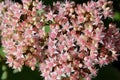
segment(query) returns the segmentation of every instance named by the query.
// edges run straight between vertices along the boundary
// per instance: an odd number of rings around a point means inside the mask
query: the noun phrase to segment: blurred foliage
[[[43,77],[40,77],[40,72],[37,71],[39,70],[31,71],[31,69],[27,67],[26,68],[25,66],[21,72],[17,72],[19,71],[15,72],[16,71],[12,69],[7,66],[9,65],[1,64],[0,62],[0,65],[3,65],[1,66],[0,67],[0,80],[44,80]],[[6,70],[2,70],[2,68],[3,66],[6,67]]]
[[[120,12],[115,12],[114,15],[114,20],[116,21],[120,21]]]
[[[108,65],[104,67],[99,70],[98,73],[97,77],[93,78],[93,80],[120,80],[120,71],[119,71],[114,67],[112,65]]]
[[[3,53],[3,47],[0,47],[0,80],[44,80],[43,77],[40,77],[40,72],[37,71],[40,71],[36,69],[35,71],[31,71],[31,69],[27,67],[23,67],[23,70],[20,72],[16,70],[14,70],[8,67],[8,66],[5,62],[5,53]],[[98,73],[98,76],[92,79],[95,80],[120,80],[120,71],[118,70],[114,67],[112,66],[114,65],[110,65],[106,66],[100,69]],[[117,24],[118,27],[120,27],[119,24],[120,26],[120,0],[113,0],[113,6],[114,10],[115,14],[114,12],[114,16],[113,20],[110,19],[106,20],[106,23],[108,23],[112,21]],[[52,5],[53,2],[60,1],[66,1],[64,0],[42,0],[44,4],[48,5]],[[82,3],[87,1],[89,0],[72,0],[70,1],[75,1],[77,3]],[[48,33],[50,31],[50,27],[47,25],[46,25],[44,30]],[[40,15],[44,12],[42,11],[38,11],[38,15]],[[19,2],[21,3],[21,1],[19,0],[14,0],[12,1]],[[2,0],[0,0],[1,3]]]
[[[0,47],[0,56],[3,58],[5,58],[5,53],[3,51],[3,47]]]

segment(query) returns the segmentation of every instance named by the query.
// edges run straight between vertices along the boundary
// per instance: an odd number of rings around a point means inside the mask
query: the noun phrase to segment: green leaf
[[[3,51],[4,48],[2,47],[0,47],[0,57],[1,55],[4,59],[5,57],[5,53]]]
[[[46,33],[49,33],[50,31],[50,26],[48,25],[46,25],[44,29]]]
[[[42,10],[38,10],[37,13],[39,15],[40,15],[45,11]]]
[[[4,71],[1,77],[1,80],[6,80],[7,78],[7,71]]]

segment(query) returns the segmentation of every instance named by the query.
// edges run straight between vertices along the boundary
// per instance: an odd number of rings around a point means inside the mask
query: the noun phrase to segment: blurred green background
[[[3,49],[0,43],[0,80],[44,80],[43,77],[40,76],[40,74],[39,70],[31,71],[31,69],[27,67],[23,67],[22,71],[20,72],[17,71],[10,68],[9,68],[7,64],[5,64],[5,60],[4,56],[5,58],[3,51]],[[119,60],[106,66],[105,66],[99,70],[98,74],[99,75],[91,80],[120,80],[120,58]],[[120,26],[120,0],[112,0],[113,2],[114,14],[115,12],[114,17],[114,19],[113,20],[109,19],[105,20],[106,25],[107,24],[112,21],[112,22],[116,23],[119,28]],[[42,0],[44,4],[49,5],[50,5],[54,2],[57,1],[59,0],[47,0]],[[89,0],[72,0],[70,1],[75,1],[77,3],[82,3],[87,1]],[[20,2],[20,0],[14,0],[12,1]],[[60,0],[59,1],[66,1],[64,0]],[[96,1],[98,0],[94,0]]]

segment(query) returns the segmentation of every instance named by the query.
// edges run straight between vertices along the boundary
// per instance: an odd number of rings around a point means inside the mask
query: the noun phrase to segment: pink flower
[[[51,20],[52,22],[54,17],[55,17],[55,13],[54,15],[52,11],[49,12],[49,13],[45,15],[47,17],[47,21]]]
[[[87,67],[89,67],[93,66],[92,61],[90,60],[86,60],[88,61],[84,62]]]
[[[112,6],[112,2],[106,0],[90,1],[86,4],[87,3],[80,4],[76,4],[73,2],[67,1],[64,3],[60,2],[54,3],[52,7],[43,5],[41,1],[37,0],[34,1],[30,0],[22,0],[23,4],[24,5],[22,5],[18,3],[14,3],[8,0],[6,1],[1,3],[0,6],[0,20],[1,22],[0,27],[2,39],[2,46],[4,47],[4,51],[6,54],[6,59],[7,59],[6,63],[11,67],[15,69],[21,70],[21,69],[23,65],[28,66],[33,70],[37,67],[39,67],[41,74],[44,78],[46,80],[79,80],[80,77],[87,80],[91,80],[93,76],[96,76],[98,68],[96,68],[96,65],[99,65],[101,67],[115,60],[117,60],[118,54],[116,54],[120,52],[120,34],[119,30],[115,25],[111,24],[110,24],[108,28],[105,28],[103,18],[111,17],[112,19],[113,15]],[[46,32],[47,29],[46,26],[50,26],[50,31]],[[37,15],[39,11],[44,13],[45,14]]]
[[[61,54],[60,57],[62,61],[66,62],[67,60],[67,55],[63,54]]]
[[[44,8],[42,4],[42,1],[40,1],[37,5],[37,9],[42,10]]]
[[[55,80],[57,80],[57,74],[54,72],[50,74],[52,79]]]
[[[45,80],[48,80],[49,78],[49,71],[45,71],[43,72],[42,70],[42,76],[46,77],[45,78]]]
[[[57,67],[56,72],[57,74],[61,76],[63,73],[64,75],[64,70]]]
[[[51,34],[50,32],[50,38],[55,39],[57,35],[57,34],[52,32]]]
[[[53,54],[55,50],[54,48],[50,47],[49,46],[48,51]]]
[[[71,69],[72,68],[71,65],[67,65],[69,66],[64,66],[64,70],[66,74],[67,72],[67,75],[70,75]]]
[[[85,77],[85,80],[91,80],[91,78],[92,77],[89,76]]]
[[[9,67],[12,67],[14,60],[11,56],[7,56],[6,55],[7,59],[6,63],[9,63]]]
[[[20,65],[18,62],[14,61],[13,64],[13,68],[16,69],[20,70],[21,63]]]
[[[61,43],[61,45],[59,45],[59,49],[61,52],[64,48],[64,47]]]
[[[93,76],[97,76],[97,71],[99,70],[94,69],[90,69],[90,70],[93,75]]]
[[[41,63],[40,66],[40,70],[43,71],[44,70],[46,65],[44,64],[46,63]]]

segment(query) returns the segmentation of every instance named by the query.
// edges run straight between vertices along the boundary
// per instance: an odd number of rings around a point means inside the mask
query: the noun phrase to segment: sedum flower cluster
[[[104,20],[107,18],[113,18],[112,3],[111,1],[103,0],[98,0],[97,2],[93,1],[89,1],[86,3],[80,4],[76,4],[73,2],[65,1],[64,3],[60,2],[53,3],[53,5],[51,6],[47,6],[43,5],[41,1],[37,0],[22,0],[22,3],[16,3],[8,0],[4,0],[6,1],[0,3],[0,25],[2,40],[2,44],[4,48],[4,51],[6,54],[7,61],[8,65],[14,69],[16,69],[21,70],[21,69],[23,65],[28,66],[33,70],[35,70],[35,68],[38,68],[45,80],[82,80],[83,78],[86,80],[91,80],[92,77],[97,76],[98,69],[103,66],[106,65],[115,60],[117,60],[118,52],[120,52],[120,35],[119,30],[114,24],[110,23],[109,25],[105,26]]]

